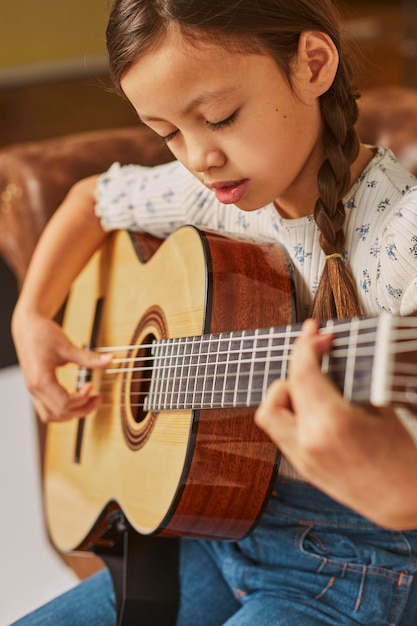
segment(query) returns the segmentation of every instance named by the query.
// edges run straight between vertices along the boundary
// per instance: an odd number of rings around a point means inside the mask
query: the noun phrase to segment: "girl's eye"
[[[179,132],[177,129],[176,131],[174,131],[165,136],[161,137],[162,141],[166,144],[170,142]]]
[[[224,120],[220,121],[216,123],[208,122],[206,123],[214,130],[221,130],[233,124],[233,123],[236,119],[237,115],[237,111],[230,116]]]
[[[232,114],[232,115],[225,119],[215,123],[207,121],[206,120],[206,124],[213,130],[221,130],[233,124],[237,116],[238,110]],[[172,132],[165,136],[161,137],[162,141],[166,144],[168,143],[176,137],[180,131],[178,130]]]

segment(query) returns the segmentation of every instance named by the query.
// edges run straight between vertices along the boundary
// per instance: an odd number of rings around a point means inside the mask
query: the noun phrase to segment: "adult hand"
[[[415,496],[417,488],[417,446],[412,437],[392,408],[387,407],[381,408],[358,406],[347,401],[320,369],[321,358],[331,347],[332,339],[330,335],[320,335],[316,323],[309,319],[303,326],[303,335],[295,342],[287,380],[273,382],[255,416],[256,423],[267,433],[302,476],[332,497],[380,524],[393,527],[417,527],[417,504]]]

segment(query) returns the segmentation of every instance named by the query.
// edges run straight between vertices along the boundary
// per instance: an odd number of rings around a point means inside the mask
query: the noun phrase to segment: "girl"
[[[70,419],[95,409],[100,401],[87,385],[70,396],[56,383],[55,368],[69,361],[91,368],[105,368],[110,360],[72,345],[53,320],[74,278],[112,228],[140,229],[163,237],[185,223],[280,242],[293,260],[298,319],[376,315],[383,310],[403,315],[417,310],[416,269],[417,183],[387,150],[360,145],[354,127],[358,111],[349,63],[342,48],[338,17],[330,0],[116,0],[109,22],[107,34],[111,73],[116,86],[131,101],[141,120],[166,142],[178,161],[153,169],[113,166],[105,175],[78,183],[49,224],[36,251],[14,315],[13,328],[19,358],[39,416],[45,421]],[[417,452],[414,423],[390,409],[360,409],[345,401],[320,372],[318,362],[330,346],[331,337],[319,336],[311,320],[296,347],[288,381],[273,384],[255,417],[284,453],[277,484],[261,522],[247,538],[237,542],[183,541],[181,545],[181,597],[178,626],[211,625],[414,625],[417,621],[417,581],[414,577],[417,561]],[[109,576],[105,571],[19,623],[24,624],[69,623],[116,624]],[[60,261],[63,247],[67,251],[65,266]]]

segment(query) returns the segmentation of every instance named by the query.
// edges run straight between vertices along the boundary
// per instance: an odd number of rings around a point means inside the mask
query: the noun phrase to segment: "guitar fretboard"
[[[145,409],[154,411],[258,406],[273,380],[286,378],[293,344],[300,333],[300,325],[283,328],[260,329],[155,341],[153,351],[152,380],[148,396],[145,402]],[[323,361],[322,368],[347,398],[357,402],[369,401],[372,389],[372,378],[378,333],[377,320],[373,319],[361,320],[357,319],[349,322],[330,322],[323,327],[322,332],[332,332],[334,336],[333,350]]]

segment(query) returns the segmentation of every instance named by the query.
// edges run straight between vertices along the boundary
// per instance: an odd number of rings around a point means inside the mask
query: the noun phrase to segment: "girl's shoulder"
[[[403,166],[388,148],[375,148],[375,155],[358,178],[345,198],[346,211],[352,226],[356,223],[369,223],[378,229],[388,220],[398,212],[398,208],[404,204],[416,206],[417,200],[417,179]]]
[[[417,187],[417,178],[402,165],[394,154],[390,149],[381,147],[376,147],[374,156],[363,171],[351,189],[351,194],[365,193],[368,190],[380,189],[392,196],[398,195],[399,197],[406,193],[412,188]]]
[[[379,249],[379,264],[378,273],[380,277],[378,288],[378,298],[383,309],[402,315],[413,313],[417,308],[417,179],[402,166],[391,152],[386,150],[384,155],[381,159],[381,165],[378,169],[381,173],[387,193],[382,196],[378,206],[382,213],[382,220],[375,219],[379,224],[375,231],[375,248]],[[392,189],[392,195],[388,194],[388,189]]]
[[[348,245],[352,252],[351,261],[359,281],[361,292],[365,299],[370,312],[374,312],[373,307],[399,314],[404,314],[416,310],[417,304],[416,278],[417,274],[417,179],[402,166],[390,150],[383,148],[376,148],[374,157],[362,173],[345,199],[347,225],[346,232]]]

